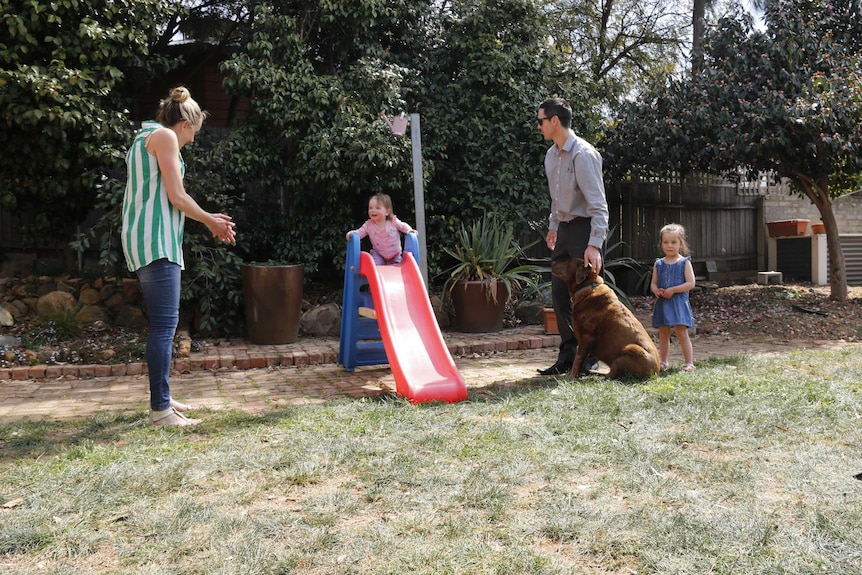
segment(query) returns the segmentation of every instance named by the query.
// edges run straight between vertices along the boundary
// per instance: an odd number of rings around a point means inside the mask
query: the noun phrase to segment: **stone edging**
[[[177,373],[188,373],[198,371],[238,370],[298,366],[337,363],[339,340],[312,338],[285,345],[254,345],[242,340],[229,340],[174,359],[172,370]],[[469,355],[555,347],[559,345],[560,339],[558,335],[546,335],[540,326],[527,326],[500,332],[484,334],[444,333],[444,338],[451,354],[456,357]],[[94,364],[80,365],[70,364],[19,366],[0,369],[0,380],[33,380],[67,378],[87,379],[97,377],[139,376],[147,373],[146,364],[141,361],[114,365]]]

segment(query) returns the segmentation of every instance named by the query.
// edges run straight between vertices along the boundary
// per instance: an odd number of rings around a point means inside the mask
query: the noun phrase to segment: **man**
[[[552,252],[551,260],[583,257],[586,266],[592,266],[600,272],[603,264],[602,248],[608,231],[609,214],[602,175],[602,157],[592,145],[575,134],[571,127],[572,109],[563,99],[547,99],[540,105],[537,113],[538,127],[545,139],[554,142],[546,154],[544,164],[548,180],[551,205],[546,243]],[[565,374],[571,370],[578,344],[571,327],[571,300],[566,283],[558,277],[552,277],[552,299],[561,339],[560,349],[556,363],[550,367],[538,371],[543,375]],[[584,370],[594,369],[595,359],[588,357]]]

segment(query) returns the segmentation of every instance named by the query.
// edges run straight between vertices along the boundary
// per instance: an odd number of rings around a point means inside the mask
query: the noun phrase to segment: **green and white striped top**
[[[148,121],[143,123],[126,155],[127,179],[122,210],[122,228],[121,241],[129,271],[135,271],[159,259],[166,258],[184,269],[182,243],[184,228],[185,214],[170,203],[156,157],[150,154],[145,147],[146,137],[162,126],[156,122]],[[181,175],[185,174],[185,165],[180,153]]]

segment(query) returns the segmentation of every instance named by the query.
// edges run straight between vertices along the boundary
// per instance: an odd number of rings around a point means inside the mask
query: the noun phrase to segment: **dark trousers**
[[[575,338],[571,324],[572,310],[571,299],[566,282],[552,275],[551,285],[552,289],[551,294],[561,340],[557,364],[572,364],[576,355],[578,343]],[[569,222],[561,222],[558,229],[556,245],[551,255],[552,261],[584,257],[584,253],[589,244],[591,228],[591,218],[577,218]]]

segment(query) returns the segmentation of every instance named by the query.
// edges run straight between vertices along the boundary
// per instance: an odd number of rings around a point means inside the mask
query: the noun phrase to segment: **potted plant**
[[[444,291],[452,298],[456,323],[462,332],[488,332],[501,330],[506,305],[515,290],[535,283],[535,276],[541,267],[530,264],[520,264],[519,260],[525,255],[513,236],[513,224],[502,221],[498,216],[487,214],[467,227],[462,223],[456,234],[456,242],[454,248],[443,248],[457,262],[443,273],[447,276]]]
[[[202,138],[193,161],[189,163],[195,171],[190,181],[198,188],[224,200],[218,204],[231,203],[229,212],[237,226],[237,244],[228,248],[231,253],[230,263],[236,271],[231,276],[230,307],[244,309],[246,331],[251,344],[292,344],[298,337],[303,295],[304,266],[284,258],[279,248],[288,224],[288,216],[284,207],[284,191],[279,182],[283,174],[279,167],[270,167],[259,152],[264,142],[246,125],[228,134],[211,134],[211,138]],[[250,166],[248,158],[254,158],[260,164]],[[254,181],[249,181],[248,172],[254,173]],[[205,266],[199,274],[208,273]],[[208,288],[201,288],[205,297]]]
[[[245,300],[246,323],[250,342],[257,344],[283,344],[295,342],[298,338],[303,294],[304,266],[298,264],[290,265],[266,264],[253,262],[242,264],[243,291]]]
[[[243,249],[245,263],[241,265],[246,324],[249,341],[255,344],[285,344],[295,342],[298,338],[302,308],[305,265],[292,263],[278,258],[278,244],[284,233],[286,215],[265,206],[271,194],[265,192],[259,195],[252,193],[247,194],[247,205],[249,209],[246,218],[254,217],[254,222],[245,223],[244,228],[253,229],[255,233],[244,235]]]

